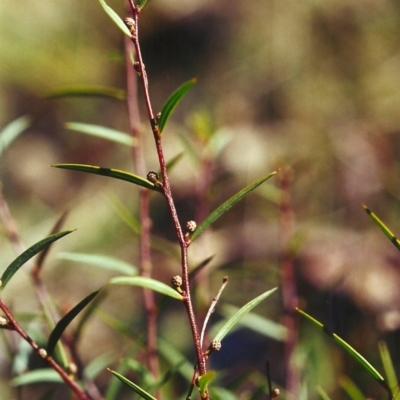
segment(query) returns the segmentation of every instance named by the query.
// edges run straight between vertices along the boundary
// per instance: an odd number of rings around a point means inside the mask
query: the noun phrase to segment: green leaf
[[[397,397],[396,394],[399,395],[399,391],[398,382],[395,370],[393,364],[391,356],[388,349],[387,344],[383,341],[378,342],[379,351],[385,372],[387,378],[388,384],[395,399]]]
[[[184,96],[198,80],[194,78],[183,84],[177,89],[172,93],[165,103],[162,109],[160,118],[158,124],[161,133],[162,132],[171,114],[176,107]]]
[[[276,174],[276,171],[254,182],[243,189],[230,198],[221,205],[205,218],[205,220],[197,226],[196,230],[189,236],[190,241],[192,242],[206,229],[219,218],[238,202],[243,199],[246,195],[256,188],[264,182]]]
[[[349,377],[345,376],[341,376],[340,378],[339,376],[339,384],[343,389],[351,400],[364,400],[367,398],[366,397],[361,391],[358,387]]]
[[[329,331],[324,325],[308,314],[300,309],[296,308],[300,315],[301,315],[310,321],[316,326],[325,332],[329,336],[341,347],[355,360],[371,375],[388,391],[391,392],[386,382],[383,377],[365,358],[346,342],[340,337],[336,334]]]
[[[71,97],[102,97],[113,98],[119,100],[126,100],[126,92],[120,89],[109,87],[98,86],[88,85],[81,85],[79,86],[71,86],[63,87],[55,89],[49,91],[45,94],[45,98],[50,99],[54,98]]]
[[[130,38],[132,36],[129,30],[122,19],[119,16],[112,8],[108,6],[104,0],[99,0],[100,3],[103,9],[114,22],[122,31],[122,32]]]
[[[200,376],[198,380],[199,386],[199,390],[202,398],[204,397],[208,389],[208,386],[211,381],[215,378],[216,372],[214,371],[207,371],[204,375]]]
[[[243,327],[245,327],[263,335],[274,339],[278,341],[283,341],[287,340],[288,334],[287,328],[283,325],[259,315],[249,312],[240,319],[239,324]],[[233,316],[239,309],[233,305],[224,304],[221,310],[222,314],[227,318]]]
[[[137,5],[141,11],[143,9],[147,2],[147,0],[139,0],[137,4]]]
[[[37,383],[46,382],[63,382],[61,377],[55,370],[48,368],[38,369],[31,371],[26,372],[11,380],[11,386],[20,386]]]
[[[67,327],[72,321],[90,302],[99,292],[99,290],[92,293],[80,302],[71,310],[58,322],[53,330],[50,335],[46,348],[48,355],[52,355],[57,343],[61,337],[63,333]]]
[[[104,127],[104,126],[82,123],[74,122],[70,122],[65,124],[67,129],[76,131],[111,141],[128,146],[132,147],[137,144],[137,140],[128,134],[120,131]]]
[[[97,357],[88,364],[85,368],[83,374],[85,378],[89,380],[93,380],[97,378],[99,374],[105,370],[112,362],[117,361],[115,360],[119,357],[114,353],[109,352],[101,355]]]
[[[95,254],[78,253],[68,252],[62,252],[56,255],[58,259],[60,259],[75,262],[73,263],[87,264],[93,266],[102,268],[121,273],[127,275],[137,275],[138,271],[136,267],[124,261],[120,260],[116,258],[103,255]]]
[[[30,118],[27,116],[23,116],[16,119],[10,123],[5,127],[3,129],[0,133],[0,156],[5,151],[12,142],[30,126],[31,122]]]
[[[116,169],[105,168],[101,167],[82,164],[57,164],[52,167],[63,169],[74,170],[79,171],[86,172],[99,175],[106,176],[125,181],[144,187],[148,189],[156,191],[160,191],[155,185],[147,180],[136,175],[128,172]]]
[[[366,205],[362,205],[364,209],[371,218],[389,239],[398,250],[400,250],[400,240],[396,238],[396,237],[386,225],[379,219],[377,215],[370,210]]]
[[[148,393],[143,389],[120,374],[115,371],[108,369],[110,372],[125,384],[138,394],[144,399],[147,400],[156,400],[155,398]]]
[[[64,231],[50,236],[36,243],[25,251],[10,264],[5,271],[2,276],[0,280],[1,285],[0,290],[4,290],[5,286],[22,265],[46,247],[66,235],[74,231]]]
[[[262,301],[268,297],[278,289],[274,288],[265,292],[249,302],[241,308],[227,321],[214,338],[214,341],[222,341],[226,335],[238,322],[244,315],[250,311]]]
[[[183,296],[171,287],[162,282],[146,277],[139,276],[137,277],[119,277],[113,278],[108,282],[111,284],[128,285],[137,286],[149,289],[171,297],[179,300],[183,300]]]
[[[331,399],[325,391],[321,386],[317,386],[317,388],[316,388],[320,398],[323,400],[331,400]]]

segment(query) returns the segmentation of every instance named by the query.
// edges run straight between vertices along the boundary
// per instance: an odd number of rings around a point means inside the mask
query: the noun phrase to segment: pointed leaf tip
[[[85,298],[80,302],[71,310],[57,323],[55,327],[51,333],[46,347],[48,355],[52,356],[57,343],[61,337],[66,328],[79,313],[96,297],[100,290],[97,290]]]
[[[0,290],[2,291],[13,276],[22,266],[24,264],[33,257],[46,247],[63,237],[73,232],[73,230],[68,230],[70,231],[65,231],[54,234],[36,243],[25,251],[12,262],[6,269],[0,279]]]
[[[237,193],[227,200],[210,214],[199,224],[194,232],[189,236],[190,242],[192,242],[213,223],[229,210],[232,207],[241,200],[248,194],[264,182],[273,176],[278,172],[276,170],[268,175],[252,183]]]
[[[162,109],[160,118],[158,122],[159,127],[161,133],[162,132],[166,124],[172,113],[187,92],[191,89],[193,85],[197,83],[197,78],[192,78],[192,79],[184,83],[173,92],[167,100],[164,105]]]

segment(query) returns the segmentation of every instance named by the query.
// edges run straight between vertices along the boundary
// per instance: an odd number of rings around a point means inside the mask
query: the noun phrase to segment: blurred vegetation
[[[295,219],[297,284],[302,307],[332,328],[381,369],[377,340],[386,339],[399,374],[400,283],[399,254],[361,209],[364,202],[397,233],[400,210],[400,2],[396,0],[338,0],[331,2],[282,0],[250,1],[149,0],[141,19],[141,42],[155,107],[160,108],[170,93],[183,82],[196,76],[198,83],[175,113],[165,132],[164,143],[168,159],[184,151],[184,157],[171,172],[171,183],[182,221],[203,216],[248,183],[280,167],[291,170],[291,204]],[[109,272],[57,259],[58,251],[76,251],[114,256],[138,265],[138,236],[117,216],[116,201],[120,202],[137,218],[137,190],[127,183],[90,175],[52,169],[48,165],[63,162],[77,162],[133,171],[131,149],[65,129],[64,123],[71,121],[97,124],[129,132],[125,101],[86,97],[46,99],[46,93],[62,87],[84,85],[110,86],[125,90],[125,70],[122,36],[95,1],[4,1],[0,2],[0,41],[2,56],[0,71],[0,128],[23,115],[31,117],[31,125],[0,158],[2,189],[23,239],[29,245],[46,236],[63,211],[69,210],[66,227],[79,229],[54,247],[44,269],[44,280],[61,309],[66,310],[114,276]],[[269,287],[279,286],[279,177],[266,183],[223,218],[190,249],[192,268],[209,256],[215,255],[203,275],[199,275],[196,296],[199,311],[204,314],[224,275],[231,279],[221,301],[239,307]],[[300,347],[296,361],[309,383],[308,399],[319,398],[314,387],[320,384],[334,399],[346,398],[337,382],[344,376],[350,376],[369,398],[384,398],[381,388],[322,334],[301,321]],[[212,360],[213,369],[234,368],[223,379],[227,386],[238,385],[241,391],[253,390],[267,360],[272,360],[272,377],[283,386],[285,369],[282,343],[244,328],[227,337],[222,350]],[[110,351],[116,363],[131,347],[131,341],[98,318],[92,319],[78,347],[85,362]],[[121,287],[111,289],[101,309],[132,327],[138,335],[143,334],[144,319],[140,291]],[[165,300],[160,311],[160,336],[190,356],[191,340],[184,310]],[[20,316],[37,311],[37,299],[24,273],[11,282],[5,300]],[[8,358],[4,340],[0,362],[2,399],[37,398],[41,388],[15,390],[9,387],[10,375],[19,369]],[[164,201],[153,194],[151,204],[154,234],[171,241],[168,251],[178,250]],[[162,252],[154,251],[155,278],[168,282],[179,269],[179,260]],[[279,294],[256,309],[259,314],[279,322],[283,312]],[[158,170],[150,129],[143,113],[147,170]],[[16,256],[5,234],[1,234],[0,245],[4,267]],[[213,149],[207,148],[201,135],[206,119],[217,140]],[[240,387],[244,367],[254,387]],[[124,16],[123,2],[109,1],[111,7]],[[110,377],[104,372],[97,381],[103,390]],[[222,311],[216,311],[215,322],[221,318]],[[10,346],[16,343],[6,334]]]

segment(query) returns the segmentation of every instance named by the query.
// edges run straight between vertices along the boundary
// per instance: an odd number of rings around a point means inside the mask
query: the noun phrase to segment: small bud
[[[180,288],[182,286],[183,280],[182,282],[182,277],[178,275],[174,276],[171,280],[171,283],[173,287],[178,288]]]
[[[38,352],[41,357],[45,359],[47,356],[47,352],[44,348],[40,348]]]
[[[159,178],[157,173],[153,171],[150,171],[147,175],[148,182],[149,181],[153,183],[156,183],[158,181],[158,177]]]
[[[186,227],[189,232],[194,232],[196,230],[197,226],[196,222],[194,221],[189,221],[186,223]]]
[[[78,371],[77,365],[75,363],[71,362],[67,367],[68,373],[71,375],[76,375],[76,374]]]
[[[0,319],[0,326],[7,326],[8,324],[8,320],[5,318],[1,316]]]
[[[161,112],[158,112],[156,115],[156,119],[157,123],[158,123],[161,117]]]
[[[137,60],[136,62],[134,62],[133,66],[136,72],[140,73],[140,64]]]
[[[217,340],[215,340],[211,342],[210,348],[214,351],[220,351],[221,347],[221,342]]]
[[[126,25],[129,29],[132,35],[133,34],[135,33],[135,22],[133,18],[129,17],[127,18],[125,18],[124,21]]]
[[[273,397],[271,398],[276,398],[278,397],[280,393],[280,389],[278,388],[274,388],[272,391],[272,395]]]

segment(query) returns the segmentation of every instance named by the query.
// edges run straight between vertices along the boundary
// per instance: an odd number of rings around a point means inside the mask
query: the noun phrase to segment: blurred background
[[[281,171],[232,209],[189,249],[192,269],[208,257],[214,257],[197,279],[195,295],[199,314],[203,316],[226,274],[230,280],[211,323],[218,323],[230,311],[223,305],[239,307],[271,287],[281,287],[280,261],[283,252],[290,246],[300,306],[340,335],[382,371],[377,342],[385,339],[399,373],[400,284],[399,253],[360,207],[366,204],[397,234],[400,215],[400,2],[396,0],[299,1],[289,0],[218,1],[204,0],[149,0],[140,18],[140,38],[155,111],[160,109],[170,93],[186,80],[197,77],[199,81],[179,106],[163,133],[167,160],[183,152],[182,158],[169,175],[182,223],[190,219],[202,220],[208,213],[247,184],[277,169]],[[122,34],[95,1],[1,1],[0,6],[0,130],[19,117],[29,117],[29,127],[0,157],[0,176],[3,193],[22,239],[29,246],[47,235],[63,212],[69,210],[65,228],[78,230],[54,246],[43,269],[43,279],[56,304],[65,312],[91,292],[106,284],[113,272],[62,260],[57,256],[60,251],[91,253],[116,257],[138,267],[138,236],[116,212],[121,204],[137,219],[137,188],[125,182],[48,167],[54,163],[74,162],[133,171],[132,149],[65,129],[65,122],[91,123],[130,132],[125,101],[101,97],[48,97],[61,88],[88,85],[114,87],[124,91],[126,77]],[[265,362],[270,359],[272,377],[278,386],[285,387],[284,335],[281,324],[266,333],[243,327],[225,339],[221,351],[210,361],[213,368],[222,371],[220,381],[240,394],[237,398],[248,399],[265,377]],[[315,387],[320,385],[335,399],[347,399],[339,382],[349,376],[368,398],[384,398],[383,389],[325,335],[301,319],[298,346],[294,361],[309,391],[307,399],[318,398]],[[167,282],[180,270],[173,228],[161,196],[151,195],[154,240],[163,245],[153,253],[154,277]],[[104,354],[112,354],[112,367],[132,348],[132,342],[96,315],[86,328],[78,349],[85,364]],[[145,321],[139,288],[111,287],[101,308],[143,336]],[[193,361],[190,333],[184,312],[172,301],[161,301],[159,335]],[[3,299],[23,320],[25,328],[36,331],[38,303],[28,275],[21,272],[11,283]],[[8,380],[20,371],[9,355],[19,350],[15,336],[5,334],[0,357],[2,399],[37,399],[45,392],[39,384],[15,390]],[[255,310],[258,315],[280,324],[283,316],[281,289]],[[158,170],[157,157],[140,95],[146,169]],[[0,243],[3,270],[16,256],[2,227]],[[291,228],[282,235],[282,197],[290,195]],[[182,396],[188,386],[175,377],[167,388],[172,399]],[[108,4],[122,17],[125,13],[123,1],[109,0]],[[95,380],[104,392],[110,378],[105,372]],[[281,190],[282,175],[290,179],[286,193]],[[61,400],[66,388],[55,386]],[[165,370],[172,368],[165,359],[161,367]]]

